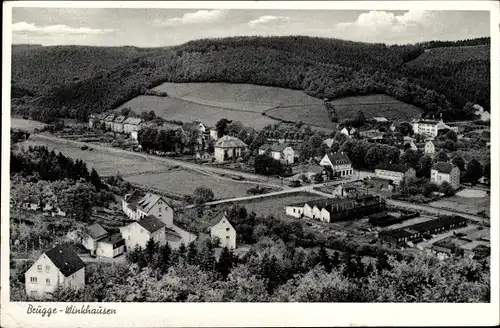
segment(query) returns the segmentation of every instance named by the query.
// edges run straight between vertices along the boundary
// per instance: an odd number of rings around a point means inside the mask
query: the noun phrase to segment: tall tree
[[[220,256],[219,254],[219,259],[216,266],[217,270],[222,276],[224,280],[227,279],[228,276],[232,269],[234,265],[234,256],[231,250],[230,250],[226,247],[225,246],[222,250]]]
[[[229,132],[229,125],[232,121],[225,118],[221,118],[216,124],[217,136],[219,138],[228,134]]]
[[[474,183],[478,181],[482,176],[483,175],[483,171],[482,167],[480,163],[477,159],[473,158],[468,162],[465,175],[465,179],[466,181]]]

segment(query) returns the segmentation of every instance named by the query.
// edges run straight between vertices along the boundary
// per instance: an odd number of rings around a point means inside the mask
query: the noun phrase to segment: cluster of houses
[[[105,130],[112,131],[118,133],[123,133],[129,135],[133,139],[138,140],[138,132],[144,122],[141,118],[135,117],[126,117],[122,115],[115,113],[103,113],[101,114],[91,114],[89,120],[89,127],[92,128],[97,127],[103,125]]]
[[[297,218],[306,218],[315,219],[326,223],[350,219],[354,219],[376,213],[386,211],[386,205],[385,200],[378,196],[369,195],[355,196],[357,197],[341,198],[330,198],[315,200],[303,203],[291,204],[285,206],[285,214]]]
[[[89,251],[90,255],[99,258],[113,259],[139,246],[144,249],[149,240],[152,240],[160,245],[167,243],[174,249],[178,249],[181,244],[188,244],[196,240],[197,236],[177,226],[173,223],[174,212],[172,207],[164,197],[150,193],[145,193],[137,190],[122,199],[122,210],[130,220],[128,224],[119,228],[119,232],[110,232],[97,223],[88,226],[81,241],[83,246]],[[71,244],[59,244],[42,254],[25,273],[25,286],[27,295],[37,298],[42,298],[55,291],[58,286],[65,287],[79,288],[85,286],[85,265]],[[210,230],[211,240],[218,240],[220,247],[236,248],[236,231],[224,214],[220,219]]]

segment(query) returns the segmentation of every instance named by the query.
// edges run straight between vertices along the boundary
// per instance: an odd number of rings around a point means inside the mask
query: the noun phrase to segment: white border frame
[[[397,325],[406,326],[427,325],[432,326],[499,325],[499,257],[494,255],[499,253],[499,202],[491,201],[491,245],[492,249],[491,270],[491,304],[393,304],[373,303],[369,304],[289,303],[71,303],[75,305],[86,304],[117,309],[117,315],[72,315],[58,314],[47,317],[26,314],[28,303],[9,301],[9,204],[10,109],[10,95],[11,17],[13,7],[131,8],[261,9],[348,10],[405,10],[423,8],[427,10],[490,11],[491,59],[491,142],[492,180],[491,199],[499,199],[499,145],[500,135],[498,127],[500,112],[499,91],[499,4],[494,1],[352,1],[305,1],[289,2],[271,1],[209,2],[201,1],[143,2],[123,1],[77,1],[18,1],[4,3],[3,22],[3,33],[2,144],[1,249],[1,319],[2,327],[103,327],[137,326],[142,327],[171,326],[343,326],[355,325],[390,326]],[[64,309],[65,303],[41,303],[31,304]]]

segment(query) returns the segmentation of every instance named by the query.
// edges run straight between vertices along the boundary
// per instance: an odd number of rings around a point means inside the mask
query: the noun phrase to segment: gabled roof
[[[377,165],[376,169],[385,170],[395,172],[399,172],[403,173],[407,172],[410,168],[405,166],[401,164],[383,164],[378,166]]]
[[[106,121],[113,121],[115,119],[116,115],[114,114],[109,114],[103,119]]]
[[[124,123],[122,122],[126,119],[125,116],[121,115],[119,116],[118,116],[114,119],[114,123]]]
[[[325,139],[323,142],[323,144],[325,144],[330,148],[332,147],[334,140],[333,138],[327,138],[329,139]]]
[[[225,215],[222,215],[222,217],[219,221],[218,223],[211,227],[211,229],[212,229],[220,225],[221,226],[225,226],[230,225],[228,226],[234,230],[235,230],[231,223],[230,222]]]
[[[144,197],[140,199],[137,203],[137,206],[141,207],[145,212],[149,212],[156,203],[161,199],[163,199],[163,197],[159,195],[151,193],[146,193]],[[164,199],[165,203],[168,203],[165,201]]]
[[[128,195],[125,196],[125,200],[127,203],[136,205],[138,201],[142,199],[146,194],[141,190],[138,189],[134,190],[132,194]]]
[[[136,125],[140,125],[138,124],[142,123],[142,119],[140,118],[132,117],[128,117],[124,122],[124,124]]]
[[[67,244],[60,244],[49,250],[44,253],[54,264],[61,272],[65,277],[67,277],[85,267],[85,263],[84,263],[73,249],[71,245]]]
[[[259,150],[266,150],[270,149],[271,151],[278,152],[283,152],[285,148],[289,147],[289,145],[285,143],[276,143],[270,144],[266,143],[259,147]]]
[[[431,167],[433,168],[431,169],[436,170],[440,173],[450,173],[455,166],[453,164],[445,162],[438,162]]]
[[[336,152],[334,153],[330,153],[326,155],[330,161],[333,165],[346,164],[350,164],[351,162],[349,158],[346,153],[340,152]]]
[[[236,148],[247,147],[247,146],[244,142],[237,138],[226,135],[218,139],[214,146],[217,148]]]
[[[88,234],[88,235],[94,239],[98,239],[103,237],[107,235],[108,233],[102,226],[97,223],[94,223],[87,228]]]
[[[121,235],[120,233],[116,233],[108,236],[99,241],[100,242],[113,245],[119,242],[124,240]]]
[[[136,222],[140,225],[145,229],[151,233],[152,233],[159,230],[160,229],[165,227],[166,225],[165,223],[154,216],[153,215],[149,215]]]

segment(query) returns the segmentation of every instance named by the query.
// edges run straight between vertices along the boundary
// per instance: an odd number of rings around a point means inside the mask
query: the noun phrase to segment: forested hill
[[[377,93],[383,93],[422,108],[425,115],[443,114],[443,118],[450,120],[470,119],[470,113],[462,110],[467,101],[480,104],[488,110],[490,106],[489,74],[489,39],[467,40],[467,45],[475,43],[476,47],[465,47],[458,43],[441,43],[448,48],[435,48],[440,43],[394,46],[298,36],[284,37],[242,37],[198,40],[170,48],[142,49],[130,47],[110,48],[82,47],[34,47],[13,50],[12,77],[16,90],[13,101],[13,110],[25,113],[29,112],[34,118],[46,121],[58,116],[75,117],[84,120],[92,112],[100,112],[113,108],[142,93],[147,89],[166,81],[173,82],[214,82],[249,83],[303,90],[310,95],[321,99]]]

